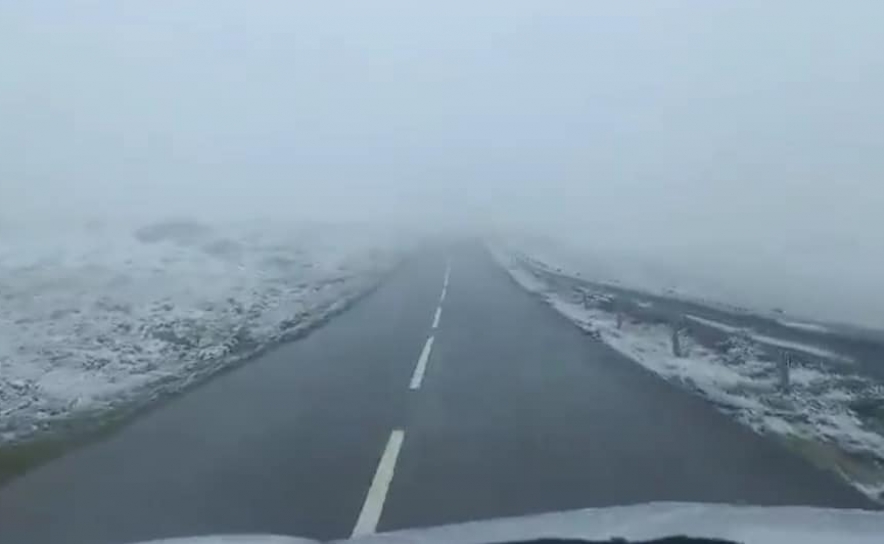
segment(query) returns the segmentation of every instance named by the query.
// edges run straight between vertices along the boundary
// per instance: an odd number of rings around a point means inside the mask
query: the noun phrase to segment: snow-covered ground
[[[92,415],[117,406],[131,406],[185,386],[323,320],[372,287],[397,263],[403,240],[389,229],[348,226],[261,224],[207,226],[187,221],[172,221],[133,228],[91,224],[62,229],[4,225],[0,235],[0,445],[51,427],[51,423],[78,415]]]
[[[596,291],[583,287],[581,293],[556,285],[548,273],[523,260],[521,251],[515,252],[501,246],[491,249],[496,258],[525,289],[541,296],[560,313],[616,350],[666,379],[680,384],[702,395],[720,409],[758,432],[780,435],[816,461],[835,469],[860,490],[875,499],[884,500],[884,432],[879,415],[874,413],[884,397],[884,386],[861,374],[839,354],[762,335],[741,328],[693,316],[689,318],[720,330],[726,340],[711,345],[683,332],[679,336],[682,357],[673,356],[672,326],[626,315],[618,328],[617,316],[603,303],[612,299],[603,286],[596,284]],[[784,347],[813,355],[805,360],[794,361],[790,373],[788,391],[782,390],[779,367],[768,351],[772,347]],[[873,409],[871,415],[857,408],[870,405]],[[641,302],[635,305],[644,308],[648,304]]]

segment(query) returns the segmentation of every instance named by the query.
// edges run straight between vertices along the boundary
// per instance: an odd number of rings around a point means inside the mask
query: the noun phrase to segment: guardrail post
[[[790,353],[784,351],[782,352],[778,363],[779,385],[779,389],[784,393],[789,393],[791,388],[790,379],[790,368],[792,365],[792,358]]]
[[[673,356],[678,358],[682,357],[682,353],[680,340],[679,333],[679,325],[678,321],[674,321],[671,325],[672,330],[671,333],[671,340],[672,352]]]

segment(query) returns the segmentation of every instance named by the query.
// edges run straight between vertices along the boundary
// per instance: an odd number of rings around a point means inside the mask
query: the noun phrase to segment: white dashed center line
[[[393,477],[397,460],[404,438],[404,430],[394,430],[391,434],[378,466],[352,534],[353,537],[372,534],[375,532],[382,513],[387,494]]]
[[[420,388],[431,353],[434,341],[434,336],[430,336],[427,340],[421,352],[409,386],[410,390],[416,390]],[[447,294],[447,290],[450,274],[450,263],[446,263],[446,268],[442,291],[438,305],[436,309],[432,324],[432,330],[438,329],[440,322],[442,311],[442,306]]]
[[[420,356],[409,386],[412,391],[420,388],[426,369],[429,358],[433,347],[434,337],[430,336],[427,340],[420,355]]]
[[[374,534],[377,528],[394,474],[396,464],[401,447],[404,440],[404,431],[400,429],[392,431],[380,461],[356,523],[352,533],[353,537]],[[431,354],[435,337],[431,335],[426,341],[420,355],[409,386],[411,390],[420,389]],[[446,261],[446,266],[442,292],[432,323],[432,329],[436,330],[439,326],[442,312],[442,305],[446,297],[449,283],[451,270],[450,261]]]

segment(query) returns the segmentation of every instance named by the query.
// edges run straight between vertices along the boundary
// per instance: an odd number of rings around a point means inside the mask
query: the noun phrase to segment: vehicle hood
[[[725,539],[748,544],[814,544],[818,543],[879,544],[884,541],[884,512],[860,510],[841,510],[804,507],[760,507],[682,503],[651,503],[640,505],[590,509],[475,522],[422,529],[411,529],[335,541],[356,544],[471,544],[522,541],[546,537],[606,540],[617,537],[638,541],[676,535]],[[162,544],[306,544],[317,541],[292,537],[268,536],[208,536],[189,539],[164,540]]]

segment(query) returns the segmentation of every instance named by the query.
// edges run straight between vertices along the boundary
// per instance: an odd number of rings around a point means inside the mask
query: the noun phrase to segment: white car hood
[[[857,510],[839,510],[804,507],[757,507],[680,503],[650,503],[640,505],[582,510],[476,522],[422,529],[412,529],[336,541],[357,544],[471,544],[521,541],[547,537],[605,540],[617,537],[633,540],[644,540],[679,535],[725,539],[748,544],[812,544],[831,543],[854,544],[884,544],[884,512]],[[210,536],[191,539],[165,540],[162,544],[307,544],[315,541],[291,537],[253,536]]]

